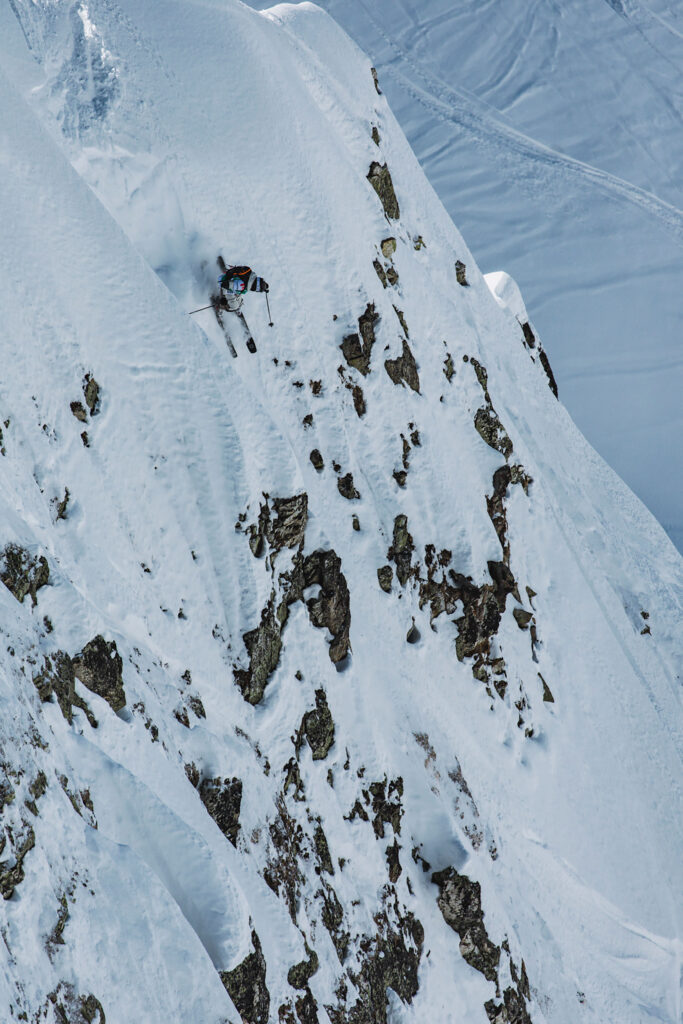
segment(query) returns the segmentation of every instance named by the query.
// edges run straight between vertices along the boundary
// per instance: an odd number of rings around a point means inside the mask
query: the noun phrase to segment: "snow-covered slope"
[[[681,302],[683,199],[680,170],[683,160],[683,7],[671,0],[580,0],[562,4],[501,0],[419,0],[320,0],[322,4],[363,47],[378,68],[382,88],[430,180],[485,271],[504,269],[518,280],[552,357],[563,401],[589,440],[662,522],[679,549],[683,551],[683,455],[670,441],[682,428]],[[269,0],[254,0],[254,6],[266,7]]]
[[[371,76],[370,64],[327,15],[309,3],[258,14],[236,2],[13,2],[0,8],[1,442],[0,537],[2,820],[2,1017],[9,1021],[301,1021],[633,1022],[678,1020],[681,951],[680,678],[683,581],[680,558],[655,520],[586,443],[549,387],[552,371],[513,281],[483,276],[430,186]],[[259,294],[244,305],[259,351],[232,359],[211,310],[187,317],[215,288],[217,255],[250,264],[271,283],[272,329]]]

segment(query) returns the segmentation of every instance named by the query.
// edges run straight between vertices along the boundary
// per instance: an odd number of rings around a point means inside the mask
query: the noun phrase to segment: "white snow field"
[[[325,12],[308,3],[255,12],[235,0],[14,0],[0,5],[0,532],[0,816],[0,1020],[56,1024],[293,1023],[676,1024],[681,1016],[681,701],[683,561],[656,520],[587,443],[550,387],[540,338],[511,277],[483,277],[373,82],[370,62]],[[259,350],[251,356],[234,324],[235,360],[210,309],[191,317],[216,288],[216,255],[250,265],[270,283],[271,329],[263,295],[248,295],[244,309]]]
[[[678,547],[683,551],[683,453],[671,440],[683,429],[683,362],[681,358],[683,245],[683,6],[675,0],[572,0],[571,4],[518,0],[321,0],[321,4],[366,51],[378,69],[382,89],[435,189],[485,271],[505,270],[518,281],[550,354],[563,402],[589,440],[661,521]]]

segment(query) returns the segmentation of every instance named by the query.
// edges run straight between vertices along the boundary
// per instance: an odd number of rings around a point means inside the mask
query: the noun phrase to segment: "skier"
[[[243,302],[244,296],[248,291],[263,292],[269,292],[269,286],[264,279],[256,275],[249,266],[233,266],[227,268],[218,280],[222,291],[222,303],[227,310],[233,312],[240,310]]]

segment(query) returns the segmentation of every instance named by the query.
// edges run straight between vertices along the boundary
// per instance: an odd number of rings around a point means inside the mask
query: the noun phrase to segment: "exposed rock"
[[[392,263],[386,269],[386,275],[389,286],[395,287],[398,283],[399,277],[398,273]]]
[[[342,928],[344,918],[343,909],[335,891],[328,883],[324,883],[324,887],[318,893],[322,898],[321,920],[329,934],[337,953],[340,963],[344,963],[346,956],[350,939],[349,933]]]
[[[366,413],[366,405],[362,388],[358,385],[351,385],[352,397],[355,410],[360,419]]]
[[[460,951],[464,959],[490,981],[496,982],[501,950],[489,939],[484,923],[484,918],[481,902],[481,889],[479,884],[460,874],[451,867],[432,874],[432,882],[439,887],[438,905],[446,922],[460,937]]]
[[[523,334],[525,343],[531,348],[535,348],[536,344],[536,338],[528,321],[520,324]]]
[[[393,885],[397,882],[402,872],[399,858],[400,848],[396,839],[393,844],[386,848],[386,856],[389,874],[389,880]]]
[[[375,328],[380,319],[373,303],[368,303],[365,312],[358,318],[359,333],[347,335],[343,340],[340,347],[346,361],[349,366],[356,369],[365,376],[370,372],[371,353],[376,339],[375,334]]]
[[[82,996],[78,995],[73,985],[62,980],[55,989],[49,993],[42,1008],[32,1019],[35,1021],[48,1019],[53,1020],[60,1024],[106,1024],[105,1014],[101,1003],[94,995]]]
[[[313,760],[321,760],[325,758],[334,742],[335,732],[334,722],[328,707],[325,692],[322,688],[315,691],[316,709],[308,712],[303,717],[302,726],[303,732],[311,749]]]
[[[391,219],[397,219],[401,216],[390,172],[386,163],[381,166],[378,162],[372,161],[367,177],[379,197],[387,217]]]
[[[272,548],[277,552],[285,547],[292,548],[303,545],[308,516],[308,497],[306,493],[302,493],[289,498],[273,498],[273,508],[277,518],[270,525],[267,535],[268,540]]]
[[[558,387],[546,353],[539,345],[539,358],[548,379],[549,387],[557,399],[558,397]]]
[[[541,681],[543,688],[543,701],[550,703],[555,703],[554,697],[543,676],[539,672],[538,674],[539,678]]]
[[[27,854],[35,845],[35,835],[33,829],[29,827],[26,836],[14,849],[14,863],[10,865],[8,861],[0,862],[0,893],[5,900],[9,900],[13,895],[16,888],[24,879],[23,863]]]
[[[375,145],[379,146],[381,141],[379,133],[377,126],[373,126],[372,129],[371,136]]]
[[[371,71],[376,91],[378,95],[382,95],[382,93],[378,83],[378,77],[376,69],[373,67],[371,67]]]
[[[268,603],[262,612],[260,625],[254,629],[243,634],[243,641],[250,659],[248,669],[233,669],[234,677],[246,701],[253,705],[258,704],[261,700],[270,677],[277,667],[282,647],[281,632],[281,623],[275,612],[275,596],[274,591]]]
[[[421,235],[419,235],[414,238],[413,242],[413,246],[416,251],[423,249],[421,248],[426,248],[426,244],[423,239]]]
[[[407,323],[403,311],[394,305],[393,307],[395,311],[400,324],[405,334],[406,338],[410,337]]]
[[[85,997],[81,997],[81,1013],[87,1024],[106,1024],[105,1016],[103,1008],[100,1002],[92,993]]]
[[[57,520],[66,520],[69,501],[70,499],[70,493],[67,487],[65,489],[64,496],[61,501],[57,501],[56,510],[56,516]]]
[[[37,591],[49,583],[49,568],[47,560],[43,555],[33,558],[27,550],[15,544],[9,543],[0,554],[0,579],[18,601],[22,603],[27,595],[31,596],[33,607],[37,605]]]
[[[458,284],[462,286],[468,286],[468,282],[466,276],[466,266],[460,259],[455,262],[456,277]]]
[[[410,644],[414,644],[419,642],[421,635],[419,629],[417,628],[413,618],[413,622],[406,635],[406,641]]]
[[[269,826],[269,833],[273,848],[263,875],[265,881],[274,893],[281,895],[286,903],[292,921],[296,922],[301,887],[305,881],[298,862],[305,857],[304,848],[305,834],[300,824],[290,815],[282,793],[276,800],[277,817]]]
[[[85,408],[80,401],[72,401],[70,404],[70,409],[75,418],[81,422],[87,422],[88,416]]]
[[[495,411],[492,407],[482,407],[477,410],[474,420],[475,427],[482,438],[489,446],[503,454],[507,460],[513,451],[513,445]]]
[[[503,1004],[497,1003],[493,999],[486,1002],[484,1007],[491,1024],[532,1024],[531,1018],[529,1014],[522,995],[512,987],[507,987],[503,994]]]
[[[88,373],[84,378],[83,387],[85,401],[91,416],[95,416],[99,412],[100,398],[100,387],[98,383],[92,375]]]
[[[354,486],[353,476],[351,472],[350,472],[337,479],[337,484],[339,492],[342,496],[348,500],[353,500],[360,499],[360,494]]]
[[[269,1024],[270,995],[266,983],[266,963],[257,933],[253,929],[251,936],[254,949],[237,967],[230,971],[220,972],[222,982],[239,1013],[244,1024]]]
[[[393,574],[392,566],[386,565],[381,567],[377,571],[378,581],[381,588],[384,592],[388,593],[392,590]]]
[[[208,812],[215,822],[220,830],[232,844],[236,846],[240,825],[239,820],[243,787],[242,782],[238,777],[222,779],[218,778],[204,779],[199,786],[199,795]]]
[[[187,698],[187,701],[194,715],[199,719],[206,719],[206,712],[202,701],[200,697],[194,694],[190,694]]]
[[[387,276],[384,268],[379,260],[375,259],[373,262],[373,266],[382,285],[385,290],[388,286]]]
[[[102,697],[109,703],[115,713],[119,711],[126,705],[126,697],[123,685],[122,660],[118,653],[115,641],[105,641],[101,635],[97,635],[72,659],[74,674],[88,689]]]
[[[412,556],[414,549],[413,539],[407,528],[407,518],[403,513],[395,517],[393,533],[393,542],[387,554],[389,560],[395,562],[397,575],[400,583],[405,586],[412,572]]]
[[[446,359],[444,361],[444,367],[443,372],[449,382],[449,384],[456,372],[454,366],[452,357],[450,353],[447,353]]]
[[[395,385],[406,383],[415,392],[420,393],[420,385],[417,367],[414,357],[406,340],[402,338],[402,355],[392,360],[386,360],[384,364],[387,373]]]
[[[361,529],[360,522],[357,515],[354,514],[352,517],[352,527],[355,532],[360,532]]]
[[[515,607],[513,610],[513,615],[520,629],[524,630],[528,629],[529,624],[533,617],[532,613],[520,607]]]
[[[397,246],[396,242],[396,238],[392,236],[382,240],[380,247],[383,255],[385,258],[390,259],[396,251]]]
[[[266,540],[275,554],[285,548],[302,547],[308,516],[308,497],[306,492],[288,498],[274,498],[272,512],[267,498],[260,508],[258,522],[250,525],[247,531],[250,548],[255,557],[262,557]],[[271,512],[275,513],[274,520]]]
[[[58,945],[64,945],[63,933],[68,922],[69,918],[68,902],[65,894],[62,894],[59,899],[59,907],[57,921],[54,927],[47,937],[45,944],[48,954],[51,958],[54,953],[54,947]]]
[[[315,469],[320,473],[324,468],[324,460],[319,450],[317,448],[310,451],[310,460]]]
[[[317,1003],[308,987],[303,996],[296,1000],[295,1006],[299,1024],[319,1024],[319,1019],[317,1013]]]
[[[372,798],[372,811],[374,815],[372,823],[376,838],[384,838],[386,825],[390,823],[395,836],[400,834],[403,811],[401,800],[403,795],[403,780],[400,776],[388,782],[386,778],[382,781],[373,782],[369,787],[369,793],[363,795]]]
[[[329,651],[330,658],[335,664],[343,661],[350,649],[349,631],[351,622],[350,597],[346,580],[341,570],[341,560],[333,550],[328,551],[316,550],[305,559],[303,568],[304,586],[318,585],[321,589],[317,597],[306,602],[311,620],[315,626],[327,628],[332,635]]]
[[[387,990],[392,989],[402,1002],[410,1004],[419,991],[418,971],[424,942],[424,930],[418,919],[408,912],[403,916],[396,910],[397,922],[392,926],[386,914],[377,915],[378,933],[372,938],[363,938],[360,944],[362,957],[360,972],[349,972],[360,996],[346,1017],[350,1024],[387,1024]]]
[[[289,969],[288,976],[288,982],[293,988],[301,990],[307,987],[311,977],[316,973],[319,967],[319,961],[315,950],[310,950],[306,945],[306,950],[308,954],[308,959],[300,962]]]
[[[318,823],[314,832],[314,844],[319,867],[319,871],[331,875],[335,873],[330,854],[327,839],[321,824]]]
[[[404,470],[395,470],[392,475],[399,487],[405,488],[407,481],[407,472]]]
[[[72,708],[76,707],[84,711],[89,723],[95,729],[98,724],[88,705],[75,691],[75,676],[73,663],[69,655],[62,651],[57,651],[45,657],[42,670],[33,677],[33,682],[43,703],[50,702],[54,694],[64,718],[70,723],[72,722]]]

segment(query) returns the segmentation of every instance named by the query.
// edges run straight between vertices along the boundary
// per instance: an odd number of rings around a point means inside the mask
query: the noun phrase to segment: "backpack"
[[[252,271],[250,267],[245,266],[229,267],[225,274],[219,279],[221,287],[226,291],[232,294],[238,295],[244,293],[247,289],[249,281]]]

